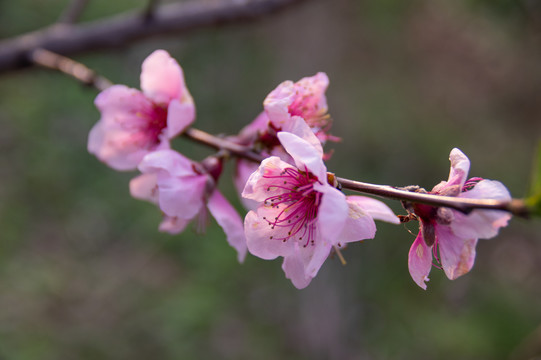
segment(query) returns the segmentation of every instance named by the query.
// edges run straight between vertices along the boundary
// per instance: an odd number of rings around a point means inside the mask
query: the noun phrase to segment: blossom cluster
[[[171,140],[186,131],[195,120],[195,104],[186,86],[182,68],[165,50],[156,50],[143,61],[140,79],[141,91],[117,84],[100,93],[94,101],[102,116],[89,135],[88,150],[113,169],[124,171],[137,170],[141,173],[130,181],[130,192],[133,197],[154,203],[164,215],[158,230],[174,234],[184,231],[189,223],[195,220],[197,229],[203,231],[210,213],[222,228],[230,245],[236,250],[239,262],[243,261],[247,252],[263,259],[283,258],[282,268],[287,278],[299,289],[308,286],[330,254],[337,253],[348,243],[374,238],[376,231],[375,219],[398,225],[401,221],[385,203],[369,197],[344,194],[340,189],[335,176],[327,171],[324,161],[331,156],[322,149],[326,142],[341,140],[329,133],[332,122],[325,95],[329,82],[327,75],[322,73],[293,82],[286,81],[278,85],[263,101],[263,111],[237,135],[227,138],[264,158],[260,164],[238,155],[234,182],[248,212],[243,221],[237,211],[217,188],[226,156],[223,151],[199,161],[189,159],[171,147]],[[447,208],[411,202],[406,208],[411,217],[419,221],[420,229],[409,253],[409,271],[414,281],[425,290],[431,266],[440,266],[451,280],[468,272],[473,266],[477,239],[495,237],[499,228],[507,224],[510,214],[494,210],[475,210],[468,214]],[[451,168],[449,179],[435,186],[429,194],[472,199],[511,199],[508,190],[500,182],[478,178],[467,179],[470,164],[468,159],[459,149],[453,149],[450,156]]]

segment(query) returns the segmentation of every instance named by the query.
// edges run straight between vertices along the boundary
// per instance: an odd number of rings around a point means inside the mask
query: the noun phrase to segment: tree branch
[[[43,29],[0,42],[0,72],[7,71],[33,65],[29,55],[36,49],[42,48],[64,55],[69,55],[97,49],[119,48],[137,40],[153,36],[176,33],[182,33],[200,28],[215,26],[242,21],[254,20],[265,15],[278,11],[304,0],[242,0],[202,1],[194,0],[190,2],[174,3],[160,6],[152,10],[152,16],[148,17],[140,12],[131,12],[84,24],[76,25],[59,23]]]
[[[92,86],[101,91],[102,91],[111,86],[112,84],[109,80],[90,69],[84,65],[71,59],[52,52],[47,50],[38,48],[32,51],[29,56],[32,62],[36,64],[50,69],[59,71],[72,77],[88,86]]]
[[[58,19],[58,23],[67,24],[72,24],[78,21],[85,8],[89,1],[90,0],[72,0],[70,3]]]

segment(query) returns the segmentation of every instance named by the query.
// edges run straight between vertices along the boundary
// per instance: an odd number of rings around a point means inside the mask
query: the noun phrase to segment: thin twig
[[[102,91],[111,86],[112,84],[109,80],[104,77],[99,75],[95,72],[84,65],[80,63],[68,58],[44,49],[35,49],[30,55],[30,59],[36,64],[51,69],[60,71],[68,75],[89,86],[93,86],[99,90]]]
[[[0,42],[0,72],[33,65],[28,56],[36,49],[40,48],[49,50],[66,56],[91,50],[111,48],[118,49],[132,42],[148,37],[174,33],[178,34],[197,29],[244,21],[254,20],[285,8],[304,0],[243,0],[204,1],[195,0],[188,2],[178,2],[159,6],[152,13],[152,17],[147,19],[139,12],[130,12],[84,24],[69,26],[63,26],[55,25]]]
[[[366,183],[337,177],[336,179],[342,188],[347,189],[391,199],[413,202],[442,207],[452,208],[464,213],[468,213],[475,209],[499,210],[506,211],[518,216],[527,217],[530,211],[522,199],[512,199],[508,201],[489,199],[474,199],[453,197],[413,192],[402,190],[389,186]]]
[[[82,14],[85,8],[89,1],[90,0],[72,0],[58,19],[57,23],[62,24],[73,24],[77,22]]]

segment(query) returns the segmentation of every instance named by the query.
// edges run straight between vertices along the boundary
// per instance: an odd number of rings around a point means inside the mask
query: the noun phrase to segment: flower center
[[[477,184],[478,183],[484,179],[479,177],[475,177],[467,180],[464,185],[461,192],[466,192],[473,189]]]
[[[152,147],[160,143],[160,135],[165,127],[167,126],[167,109],[161,106],[154,104],[150,110],[148,116],[148,122],[144,125],[146,125],[143,130],[147,136],[149,140],[149,147]]]
[[[269,206],[274,209],[278,210],[273,220],[262,217],[268,223],[270,227],[277,230],[275,235],[270,236],[270,239],[286,241],[291,238],[303,242],[303,246],[313,245],[316,233],[316,220],[321,199],[322,194],[313,188],[314,183],[318,182],[318,179],[307,171],[302,171],[292,168],[286,168],[278,175],[264,175],[265,178],[272,179],[272,184],[267,189],[267,191],[277,188],[285,190],[281,194],[269,197],[264,201],[265,206]]]

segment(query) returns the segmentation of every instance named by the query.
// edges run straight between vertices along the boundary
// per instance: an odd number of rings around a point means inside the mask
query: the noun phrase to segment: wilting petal
[[[182,70],[177,62],[164,50],[156,50],[145,59],[142,65],[142,70],[140,78],[141,84],[141,88],[146,96],[152,99],[155,103],[162,104],[167,104],[173,99],[181,99],[184,86],[184,78]]]
[[[439,184],[433,188],[432,193],[440,193],[447,196],[455,196],[459,194],[467,178],[470,166],[470,162],[464,153],[455,147],[451,152],[449,157],[451,164],[450,172],[449,177],[447,182],[443,182]],[[454,189],[451,194],[443,193],[445,189],[452,187]]]
[[[238,213],[233,207],[223,196],[218,190],[215,190],[209,198],[207,205],[210,212],[224,231],[227,237],[227,240],[230,245],[237,250],[239,262],[243,262],[247,251],[246,240],[244,233],[243,223]]]
[[[429,280],[428,275],[430,272],[432,265],[432,254],[431,249],[426,244],[420,232],[412,245],[409,252],[408,263],[409,271],[412,278],[420,287],[426,290],[427,286],[425,282]]]
[[[155,173],[149,173],[147,174],[142,174],[132,179],[129,184],[130,192],[131,196],[137,199],[144,200],[151,202],[158,205],[158,196],[157,177]]]
[[[306,168],[319,179],[320,182],[325,183],[327,182],[326,168],[322,159],[321,153],[305,140],[293,134],[285,132],[280,132],[277,136],[286,150],[293,158],[297,167],[304,172]]]
[[[485,210],[477,209],[467,215],[454,211],[455,220],[451,225],[453,232],[458,236],[465,238],[491,238],[497,235],[500,227],[506,226],[512,215],[504,211],[490,210]],[[476,184],[474,188],[459,195],[459,198],[482,199],[492,199],[508,201],[512,199],[506,187],[501,182],[490,180],[483,180]]]
[[[476,253],[475,248],[477,243],[477,239],[464,239],[454,234],[449,226],[438,226],[436,229],[436,235],[438,239],[438,247],[442,266],[448,278],[453,280],[464,274],[468,273],[471,269],[474,263]]]
[[[352,195],[347,197],[348,202],[353,202],[363,209],[365,211],[375,220],[385,221],[394,224],[399,224],[400,220],[386,204],[378,200],[369,197]]]

